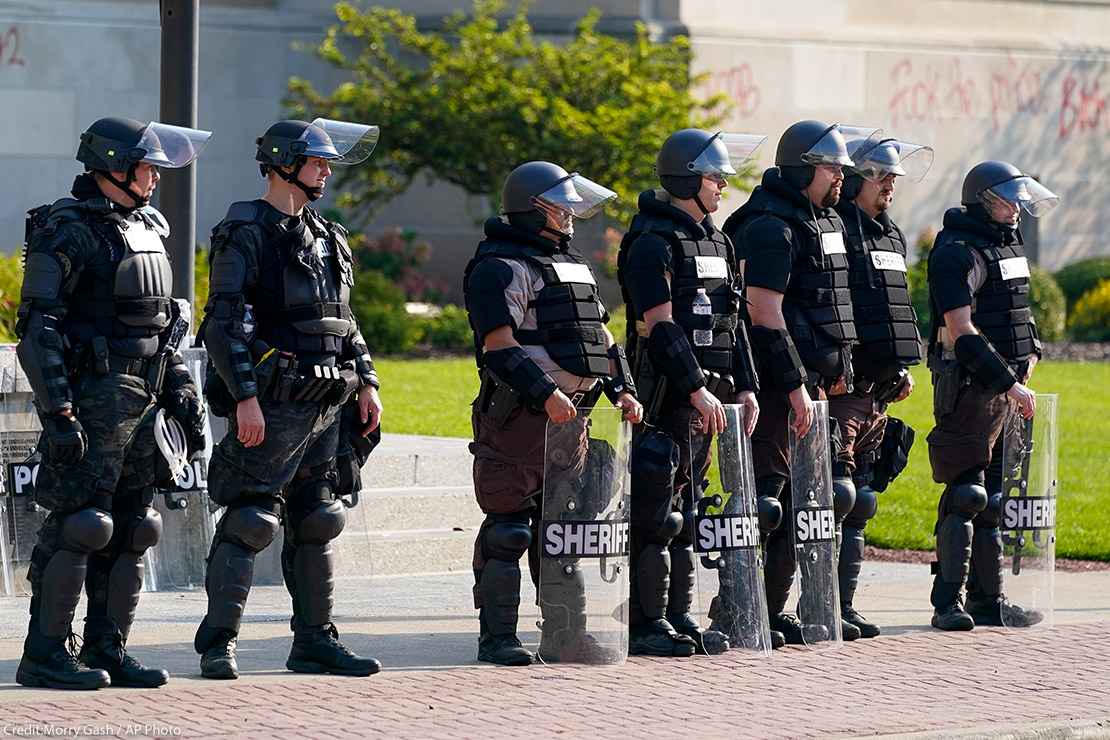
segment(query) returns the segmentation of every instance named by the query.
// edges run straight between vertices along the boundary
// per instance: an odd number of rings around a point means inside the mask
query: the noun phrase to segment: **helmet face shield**
[[[766,140],[766,136],[722,132],[715,135],[695,160],[688,165],[691,172],[708,177],[720,177],[736,175],[739,169],[751,156],[756,149]]]
[[[867,180],[878,181],[892,174],[903,177],[912,182],[917,182],[924,178],[933,163],[934,153],[931,147],[904,142],[896,139],[885,139],[873,145],[866,145],[857,149],[853,157],[855,163],[853,169]]]
[[[1059,203],[1059,197],[1031,177],[1023,175],[990,187],[983,191],[980,196],[988,206],[991,197],[997,198],[1020,207],[1030,215],[1038,218],[1043,216],[1055,208]]]
[[[595,215],[610,201],[617,197],[616,193],[576,173],[571,173],[546,191],[535,197],[539,204],[571,215],[577,218],[587,219]]]
[[[877,143],[881,130],[877,129],[834,124],[800,157],[804,163],[812,165],[831,165],[850,166],[854,165],[853,154],[863,147]]]
[[[133,149],[133,161],[147,163],[158,167],[173,168],[182,168],[196,160],[211,136],[211,132],[155,122],[151,122],[144,130],[140,139]]]
[[[351,165],[363,162],[371,155],[378,141],[380,130],[378,126],[358,124],[321,118],[316,118],[301,135],[297,142],[304,142],[306,148],[296,153],[308,157],[318,157],[329,160],[332,164]]]

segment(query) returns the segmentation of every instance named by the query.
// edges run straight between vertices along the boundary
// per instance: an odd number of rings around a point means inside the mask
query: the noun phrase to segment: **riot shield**
[[[841,626],[837,566],[838,549],[836,539],[831,472],[828,401],[815,401],[812,424],[805,437],[799,438],[791,431],[790,436],[792,507],[791,524],[797,564],[799,595],[797,614],[802,624],[802,637],[807,645],[838,645],[841,641]]]
[[[1004,592],[1013,603],[1043,615],[1040,625],[1051,626],[1054,620],[1055,531],[1057,492],[1057,395],[1037,393],[1035,417],[1025,421],[1014,407],[1008,415],[1003,431],[1003,482],[1000,523],[1003,545]],[[1007,624],[1014,615],[1004,608],[1001,613],[1004,626],[1028,627],[1028,617],[1022,617],[1021,623]]]
[[[540,528],[538,601],[541,618],[541,640],[538,653],[542,661],[617,665],[627,657],[629,584],[628,579],[630,479],[629,465],[631,430],[618,409],[610,407],[580,409],[577,418],[561,425],[548,422],[545,443],[543,496]]]
[[[744,408],[738,405],[725,405],[726,429],[717,438],[717,464],[711,467],[705,481],[697,480],[697,464],[707,459],[712,441],[702,430],[700,419],[690,425],[690,447],[694,470],[694,546],[699,565],[696,569],[699,606],[697,617],[700,623],[727,635],[730,650],[747,650],[770,655],[771,647],[750,441],[744,429]]]

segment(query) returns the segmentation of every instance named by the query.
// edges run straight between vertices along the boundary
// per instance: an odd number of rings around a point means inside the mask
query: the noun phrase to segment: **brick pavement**
[[[599,737],[628,739],[666,736],[792,738],[931,732],[944,737],[974,728],[990,736],[1012,726],[1025,726],[1037,737],[1110,736],[1110,672],[1102,656],[1110,621],[1019,632],[981,628],[969,633],[916,632],[847,644],[838,650],[787,648],[764,660],[735,654],[679,660],[633,658],[621,667],[548,666],[514,669],[470,665],[433,670],[398,669],[370,678],[306,677],[283,673],[254,674],[234,682],[205,682],[191,677],[177,678],[160,690],[106,690],[85,694],[60,693],[45,700],[20,702],[18,695],[0,705],[0,737],[35,728],[79,728],[105,735],[111,726],[118,735],[178,737],[346,738],[364,736],[431,738]],[[1088,720],[1082,733],[1052,723]]]

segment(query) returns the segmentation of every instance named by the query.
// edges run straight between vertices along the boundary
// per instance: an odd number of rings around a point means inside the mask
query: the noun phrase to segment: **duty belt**
[[[108,368],[109,372],[145,378],[151,366],[156,358],[129,358],[117,356],[109,356],[108,361]]]

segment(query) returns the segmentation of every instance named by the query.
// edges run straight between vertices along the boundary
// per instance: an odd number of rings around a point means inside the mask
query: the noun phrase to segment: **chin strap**
[[[297,157],[296,163],[292,172],[287,174],[284,170],[279,167],[275,166],[272,169],[280,178],[302,190],[306,196],[311,201],[315,201],[322,197],[324,192],[322,188],[308,186],[299,180],[299,175],[302,168],[306,161],[304,157]]]
[[[545,232],[554,236],[561,249],[565,249],[572,237],[572,235],[552,228],[545,224],[545,225],[540,228],[540,233]]]
[[[149,197],[143,197],[136,193],[131,187],[135,180],[136,163],[131,165],[128,169],[126,178],[122,181],[118,180],[112,176],[111,172],[107,171],[100,171],[100,174],[118,188],[124,192],[132,199],[134,204],[133,208],[139,208],[148,205],[150,200]]]
[[[693,199],[700,209],[704,215],[708,216],[711,212],[705,206],[700,198],[700,192],[694,195]]]

